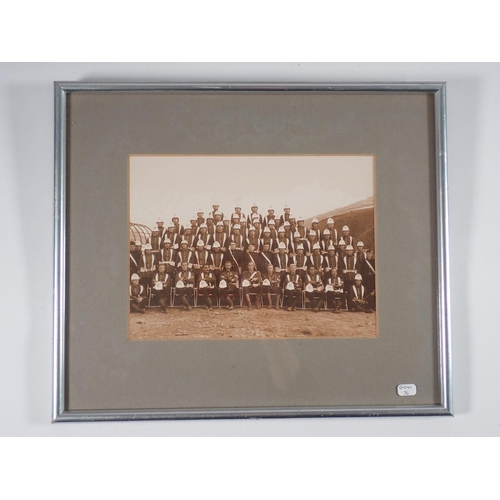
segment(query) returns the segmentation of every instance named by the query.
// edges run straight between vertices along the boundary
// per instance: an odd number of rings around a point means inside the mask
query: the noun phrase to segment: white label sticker
[[[402,384],[398,385],[397,390],[399,396],[412,396],[416,395],[417,391],[417,388],[415,384]]]

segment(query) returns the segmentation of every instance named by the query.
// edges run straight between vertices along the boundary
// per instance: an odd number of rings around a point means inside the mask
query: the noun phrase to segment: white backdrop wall
[[[499,274],[498,189],[500,185],[500,125],[500,64],[430,63],[240,64],[57,63],[53,64],[0,64],[0,137],[2,260],[0,362],[0,436],[183,436],[187,435],[214,436],[498,436],[500,432],[500,401],[497,383],[500,373],[497,307]],[[100,423],[51,423],[52,357],[53,186],[53,85],[54,80],[66,81],[259,82],[387,82],[446,81],[448,98],[448,133],[449,191],[454,417],[248,420]]]

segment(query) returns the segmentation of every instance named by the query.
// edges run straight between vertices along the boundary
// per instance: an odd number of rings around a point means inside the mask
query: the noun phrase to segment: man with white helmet
[[[314,267],[317,273],[321,278],[323,274],[324,263],[325,259],[323,255],[321,255],[321,248],[318,242],[313,244],[312,250],[312,254],[308,256],[307,268]]]
[[[196,236],[193,232],[191,226],[189,226],[184,230],[184,234],[182,238],[182,239],[188,242],[188,248],[192,251],[196,250],[195,249],[196,241],[197,240]]]
[[[307,272],[307,268],[308,258],[305,254],[303,244],[299,243],[296,248],[296,253],[292,257],[291,261],[296,267],[296,271],[299,275],[302,281],[304,279]]]
[[[250,263],[251,261],[257,270],[259,259],[260,261],[259,253],[257,252],[255,247],[253,243],[250,243],[246,251],[241,262],[241,265],[242,269],[246,269],[248,265],[249,261]]]
[[[337,254],[341,261],[346,254],[346,244],[345,242],[342,238],[338,241]]]
[[[164,262],[166,267],[166,271],[172,279],[175,277],[176,267],[176,251],[172,247],[170,239],[166,238],[164,242],[163,249],[160,251],[159,256],[160,262]]]
[[[354,249],[352,245],[346,245],[346,253],[342,259],[340,259],[339,267],[341,274],[343,280],[348,291],[354,283],[355,277],[358,272],[358,263],[357,258],[354,254]]]
[[[295,311],[298,301],[301,299],[302,293],[303,280],[297,270],[296,264],[292,263],[289,268],[289,272],[285,275],[284,284],[284,294],[286,303],[288,307],[287,308],[288,311]]]
[[[301,246],[304,251],[304,247],[301,239],[300,234],[297,230],[293,235],[293,239],[291,241],[289,245],[289,252],[291,256],[295,255],[297,252],[298,245],[302,245]]]
[[[231,241],[228,249],[224,255],[224,261],[228,261],[231,262],[232,270],[240,274],[242,270],[242,262],[244,258],[244,254],[242,250],[237,250],[235,242]]]
[[[190,220],[190,222],[191,234],[196,235],[198,228],[198,220],[197,216],[193,215]],[[204,223],[204,220],[203,221]],[[187,230],[187,227],[186,228]]]
[[[152,247],[148,242],[144,247],[140,272],[141,283],[144,287],[146,293],[149,293],[149,289],[152,284],[152,280],[157,267],[158,254],[152,254]]]
[[[249,226],[248,231],[248,236],[244,244],[245,248],[248,249],[249,245],[253,245],[255,249],[259,248],[259,237],[256,230],[254,226]]]
[[[291,208],[287,205],[285,205],[283,209],[284,213],[280,216],[280,226],[282,226],[283,225],[285,221],[289,221],[290,213]]]
[[[351,312],[359,312],[372,313],[373,311],[370,305],[370,299],[362,282],[362,276],[359,274],[355,274],[355,279],[353,284],[349,286],[348,291],[348,310]]]
[[[213,237],[215,233],[215,225],[214,218],[213,214],[209,213],[207,217],[205,222],[207,229],[207,234],[208,234]],[[200,228],[203,223],[199,225],[196,235],[198,235],[200,231]]]
[[[278,235],[277,236],[277,232],[276,219],[271,219],[270,221],[269,219],[267,226],[266,226],[269,230],[271,239],[276,239]]]
[[[224,228],[224,222],[218,222],[216,225],[216,230],[213,238],[214,242],[218,242],[223,251],[226,251],[226,242],[228,235],[225,231]]]
[[[311,224],[312,224],[310,229],[309,232],[313,231],[316,235],[316,241],[318,241],[318,243],[321,239],[321,231],[319,228],[319,220],[315,217],[314,219],[313,217]]]
[[[346,245],[350,245],[354,247],[354,240],[353,236],[350,235],[350,231],[349,226],[345,225],[342,228],[342,238],[344,241]]]
[[[344,283],[342,279],[338,276],[338,272],[337,268],[333,268],[330,272],[330,274],[326,280],[325,285],[326,298],[327,302],[327,307],[332,308],[333,312],[339,314],[344,307],[345,302]]]
[[[308,273],[306,274],[304,283],[306,296],[310,303],[311,307],[314,312],[318,312],[322,308],[324,304],[324,300],[325,296],[324,287],[320,273],[318,273],[315,267],[312,264],[308,269]]]
[[[219,280],[221,272],[223,271],[224,265],[224,254],[221,249],[220,245],[216,240],[212,246],[212,250],[210,256],[209,255],[210,270],[214,272],[217,281]]]
[[[255,218],[257,218],[261,225],[263,220],[262,215],[258,213],[258,206],[255,202],[251,207],[251,211],[247,218],[247,220],[248,226],[253,225]]]
[[[321,253],[322,255],[326,255],[328,251],[328,248],[333,245],[334,246],[335,244],[331,238],[331,234],[329,230],[325,229],[322,234],[322,238],[321,241],[319,241],[321,249]]]
[[[283,226],[279,228],[278,232],[278,236],[276,240],[274,240],[272,250],[276,253],[278,253],[280,244],[284,244],[286,249],[288,249],[289,245],[289,241],[286,237],[285,234],[285,230]]]
[[[259,258],[257,262],[257,268],[262,274],[267,272],[268,265],[273,265],[274,268],[275,254],[271,251],[269,243],[264,242],[266,243],[262,243],[261,252],[258,254]]]
[[[164,222],[163,219],[164,218],[158,217],[156,222],[156,226],[158,229],[159,234],[160,238],[160,240],[162,243],[166,232],[166,227],[164,226]]]
[[[174,232],[180,236],[184,233],[184,228],[179,222],[179,218],[177,214],[173,214],[175,215],[172,218],[172,222],[174,226]]]
[[[280,283],[281,285],[281,277],[279,273],[275,272],[273,264],[268,264],[266,273],[262,275],[263,279],[262,284],[263,293],[267,298],[268,304],[268,308],[271,309],[272,307],[272,303],[271,296],[275,295],[274,307],[278,310],[279,308],[279,303],[281,292]]]
[[[256,294],[256,304],[258,309],[260,309],[262,305],[262,279],[261,274],[255,267],[254,263],[249,261],[248,266],[248,270],[243,272],[241,278],[242,280],[241,285],[243,293],[243,299],[246,303],[249,311],[251,308],[251,298],[250,294]]]
[[[258,251],[262,251],[264,244],[266,244],[271,248],[273,241],[271,236],[271,232],[270,228],[267,226],[262,230],[262,235],[260,239]]]
[[[197,213],[196,222],[197,220],[197,226],[198,228],[201,224],[206,222],[204,216],[204,210],[203,212],[200,208]]]
[[[227,237],[225,244],[227,250],[230,242],[235,242],[235,250],[243,251],[245,247],[245,237],[241,233],[241,224],[235,224],[232,229],[232,233]]]
[[[361,263],[365,260],[366,260],[366,253],[364,250],[364,244],[362,241],[358,241],[356,245],[357,248],[356,253],[355,252],[360,267],[361,267]]]
[[[209,268],[209,264],[205,262],[198,277],[198,296],[200,299],[204,299],[206,306],[208,310],[213,310],[213,304],[212,300],[217,300],[216,278],[213,272]]]
[[[157,253],[159,251],[162,240],[160,233],[157,226],[154,226],[152,230],[150,237],[148,239],[148,243],[151,245],[153,254]]]
[[[231,261],[225,261],[224,265],[224,269],[221,273],[219,283],[219,292],[222,300],[223,300],[228,304],[227,307],[231,311],[234,307],[234,301],[233,303],[234,296],[238,296],[239,290],[239,274],[232,269],[232,265]]]
[[[238,202],[235,207],[234,209],[235,211],[233,215],[234,216],[235,214],[238,218],[238,223],[241,223],[242,220],[246,220],[246,217],[244,213],[242,213],[242,208],[240,204]]]
[[[268,214],[264,217],[263,222],[263,224],[266,228],[269,224],[269,221],[275,219],[274,209],[271,205],[268,209]]]
[[[166,238],[167,239],[171,240],[172,248],[176,250],[178,249],[180,245],[180,241],[182,240],[181,236],[177,233],[175,231],[175,227],[173,223],[172,223],[167,226],[167,231],[164,236],[164,242]]]
[[[323,231],[323,233],[328,229],[330,236],[331,239],[335,247],[337,245],[338,241],[338,235],[337,231],[334,227],[334,219],[330,217],[330,218],[327,219],[327,223],[326,227]]]
[[[130,254],[129,258],[130,264],[130,276],[133,276],[132,275],[140,272],[141,259],[136,257],[135,252],[135,241],[131,240],[133,241],[130,241]],[[142,257],[142,254],[139,256]]]
[[[220,214],[221,218],[220,216],[220,220],[223,220],[224,216],[224,214],[221,210],[220,212],[220,205],[218,201],[215,201],[213,205],[212,206],[212,214],[217,215],[215,214]],[[219,220],[219,219],[215,219],[215,221]]]
[[[376,294],[375,292],[376,286],[375,282],[376,278],[375,263],[375,259],[374,252],[369,248],[366,253],[366,259],[362,263],[361,270],[361,274],[363,279],[363,283],[366,289],[366,293],[372,297],[371,309],[376,309]]]
[[[310,230],[307,234],[307,239],[303,240],[303,244],[306,256],[308,256],[312,255],[313,251],[313,249],[316,243],[320,244],[319,243],[317,239],[317,233],[314,231]],[[320,249],[321,251],[321,246]]]
[[[307,238],[307,229],[305,225],[305,219],[301,216],[297,217],[297,222],[296,231],[298,231],[300,235],[302,240],[305,241]]]
[[[200,239],[203,243],[206,250],[210,251],[210,250],[214,240],[213,241],[213,236],[208,233],[208,228],[207,224],[204,223],[200,225],[199,231],[196,239],[199,241]]]
[[[182,240],[180,243],[180,247],[177,253],[176,258],[176,268],[179,269],[184,261],[187,263],[189,269],[193,268],[192,267],[193,254],[194,252],[189,249],[187,240]]]
[[[282,281],[287,272],[291,259],[287,251],[287,247],[284,242],[280,242],[278,246],[278,252],[275,256],[274,262],[275,272],[279,274]]]
[[[170,302],[170,294],[173,281],[171,277],[166,270],[166,266],[164,262],[159,262],[158,267],[158,271],[153,278],[153,288],[152,293],[154,294],[156,303],[159,305],[162,312],[166,313],[167,304]]]
[[[131,277],[131,284],[129,288],[130,302],[130,312],[140,313],[144,314],[147,307],[146,302],[145,290],[144,286],[139,284],[140,278],[138,274],[133,274]]]
[[[181,263],[181,267],[176,276],[175,282],[176,292],[179,296],[184,306],[185,310],[191,310],[191,303],[193,299],[194,285],[195,279],[194,274],[188,267],[188,263],[184,261]]]
[[[193,271],[194,271],[195,277],[197,284],[199,281],[199,276],[204,265],[209,263],[209,259],[210,255],[208,251],[204,247],[203,240],[198,240],[196,245],[196,249],[193,253],[191,262]]]
[[[285,232],[285,238],[289,241],[291,241],[293,232],[292,231],[292,227],[289,221],[285,221],[282,227],[284,228]]]

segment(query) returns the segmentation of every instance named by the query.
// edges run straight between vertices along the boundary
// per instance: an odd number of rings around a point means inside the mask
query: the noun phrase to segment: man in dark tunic
[[[267,298],[268,304],[268,308],[271,309],[272,307],[271,295],[275,295],[274,307],[278,310],[279,308],[279,303],[281,292],[281,278],[280,274],[275,272],[273,264],[268,264],[266,273],[262,275],[263,279],[262,284],[263,293]]]
[[[290,272],[286,274],[284,282],[284,292],[286,303],[288,304],[287,311],[295,311],[297,303],[301,299],[302,293],[302,289],[303,281],[297,271],[297,268],[295,264],[290,264]]]
[[[251,300],[250,293],[256,294],[256,304],[258,309],[260,309],[262,305],[262,280],[261,273],[257,271],[253,262],[248,262],[248,270],[242,273],[242,281],[243,299],[247,304],[248,310],[251,310]]]
[[[306,296],[309,300],[311,307],[314,312],[317,312],[323,307],[325,295],[323,281],[322,283],[321,277],[314,266],[310,266],[305,278],[305,288]]]
[[[193,298],[194,286],[194,274],[188,267],[188,262],[181,262],[181,268],[176,277],[176,290],[181,300],[184,305],[185,310],[191,310],[191,306],[190,303]]]
[[[219,283],[219,291],[221,298],[228,304],[227,308],[230,310],[234,309],[233,297],[239,293],[239,274],[232,269],[232,264],[230,260],[224,262],[224,269],[221,273]]]
[[[366,294],[366,289],[362,283],[362,277],[359,273],[355,277],[354,284],[351,285],[348,290],[348,310],[351,312],[359,312],[372,313],[373,311],[371,307],[370,300],[367,293]]]
[[[138,283],[140,278],[138,274],[133,274],[131,277],[131,283],[129,292],[130,298],[130,312],[140,313],[144,314],[147,307],[146,302],[145,290],[143,286]]]
[[[210,271],[209,264],[205,263],[198,277],[198,295],[200,299],[204,299],[206,306],[209,310],[213,310],[213,304],[212,300],[217,300],[216,279],[214,273]]]

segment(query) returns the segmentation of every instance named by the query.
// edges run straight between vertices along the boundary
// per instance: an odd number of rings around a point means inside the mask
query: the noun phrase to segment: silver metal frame
[[[450,298],[448,256],[448,219],[446,109],[446,83],[357,83],[323,84],[175,84],[149,83],[97,83],[55,82],[55,205],[54,302],[53,373],[53,399],[52,416],[54,422],[75,421],[87,421],[233,418],[367,416],[397,416],[452,415],[450,320]],[[437,248],[438,303],[437,316],[437,343],[439,367],[440,405],[422,406],[367,406],[343,407],[238,408],[159,410],[73,411],[66,410],[65,381],[66,370],[65,357],[66,351],[65,336],[66,314],[66,148],[67,144],[66,127],[67,123],[66,100],[68,93],[81,91],[106,92],[177,91],[266,91],[321,91],[366,93],[375,92],[413,92],[434,94],[436,136]]]

